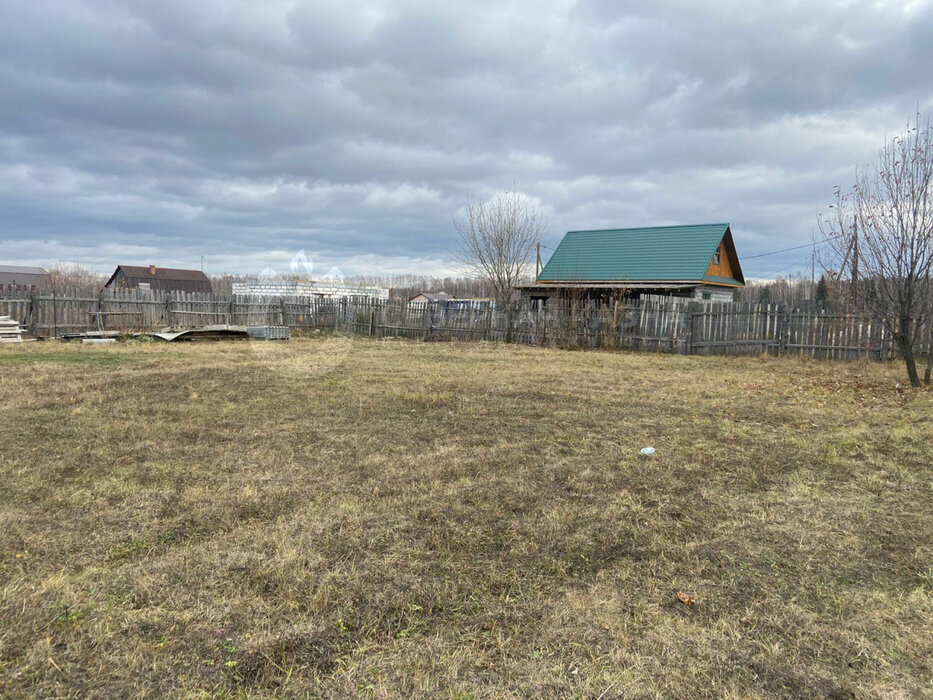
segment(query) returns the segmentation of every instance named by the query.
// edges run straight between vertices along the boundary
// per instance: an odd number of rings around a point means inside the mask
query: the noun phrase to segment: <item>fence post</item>
[[[425,337],[429,336],[431,332],[433,317],[432,302],[424,302],[423,309],[423,315],[422,326],[425,333]]]
[[[779,351],[779,355],[785,355],[788,349],[790,334],[790,310],[786,304],[780,304],[781,314],[780,312],[781,326],[780,330]]]
[[[36,294],[37,290],[33,288],[30,293],[30,317],[29,319],[32,337],[34,338],[38,337],[36,333],[37,325],[36,300]]]
[[[613,299],[613,311],[610,342],[610,346],[613,350],[618,348],[618,328],[619,320],[618,315],[619,307],[619,303],[618,299]]]
[[[690,301],[685,306],[685,314],[688,314],[688,320],[686,324],[686,340],[684,346],[686,355],[691,355],[696,354],[695,338],[696,316],[695,308]]]
[[[104,331],[103,304],[103,292],[104,291],[100,290],[97,297],[96,322],[98,331]]]

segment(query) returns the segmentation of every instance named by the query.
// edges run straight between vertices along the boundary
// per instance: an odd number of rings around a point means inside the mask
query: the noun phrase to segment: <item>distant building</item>
[[[495,307],[495,300],[491,298],[456,298],[447,302],[446,305],[448,308],[471,309],[484,309],[490,307]]]
[[[51,278],[47,270],[40,267],[5,265],[0,265],[0,287],[4,287],[8,286],[40,289],[50,287],[51,285]]]
[[[410,298],[409,302],[431,303],[442,302],[446,302],[455,300],[454,296],[448,293],[444,292],[430,293],[422,292]]]
[[[348,285],[338,281],[326,279],[315,282],[297,282],[277,280],[260,279],[255,281],[243,282],[234,282],[232,286],[232,294],[259,297],[318,297],[324,299],[348,298],[357,299],[373,299],[385,300],[389,299],[389,289],[376,287]]]
[[[746,286],[728,222],[717,224],[655,227],[568,232],[533,284],[519,286],[524,297],[541,303],[553,298],[596,299],[628,296],[657,295],[724,302],[732,302],[734,289]]]
[[[137,266],[119,265],[106,284],[106,288],[127,289],[138,289],[158,291],[178,291],[192,293],[205,293],[209,294],[213,292],[210,280],[202,271],[185,269],[163,268],[152,265],[147,267]]]

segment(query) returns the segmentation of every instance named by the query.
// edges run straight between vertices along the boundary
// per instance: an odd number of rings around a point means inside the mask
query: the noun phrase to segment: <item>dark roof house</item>
[[[210,280],[202,271],[185,269],[163,268],[152,265],[147,267],[137,266],[119,265],[104,287],[134,289],[148,289],[160,291],[176,291],[206,293],[212,293],[212,288]]]
[[[631,295],[656,294],[725,301],[731,301],[733,289],[743,287],[745,282],[728,223],[582,231],[569,231],[533,283],[520,287],[524,295],[540,299],[563,295],[578,294],[593,297],[622,293]]]
[[[0,287],[7,286],[15,286],[41,288],[45,288],[51,286],[51,279],[48,271],[40,267],[5,265],[0,265]]]

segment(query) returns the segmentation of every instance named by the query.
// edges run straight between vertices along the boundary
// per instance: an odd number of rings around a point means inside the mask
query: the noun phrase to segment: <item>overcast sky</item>
[[[930,2],[857,2],[544,0],[445,2],[438,0],[135,0],[0,0],[0,262],[47,265],[76,261],[109,273],[116,263],[198,267],[203,254],[206,272],[257,273],[268,265],[285,273],[294,254],[304,248],[318,275],[337,265],[346,274],[447,271],[455,268],[453,215],[470,195],[482,198],[516,183],[549,217],[546,245],[556,246],[565,230],[730,221],[741,258],[810,242],[818,207],[831,203],[833,186],[850,183],[856,163],[871,162],[886,139],[900,131],[916,109],[933,109],[933,9]],[[767,277],[810,268],[805,250],[744,261],[746,277]]]

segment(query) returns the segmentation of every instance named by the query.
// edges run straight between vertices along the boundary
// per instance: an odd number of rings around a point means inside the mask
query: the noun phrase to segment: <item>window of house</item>
[[[711,300],[711,292],[702,292],[702,299],[705,300]]]
[[[719,265],[721,262],[721,254],[720,250],[718,250],[714,253],[713,260],[714,264]]]

